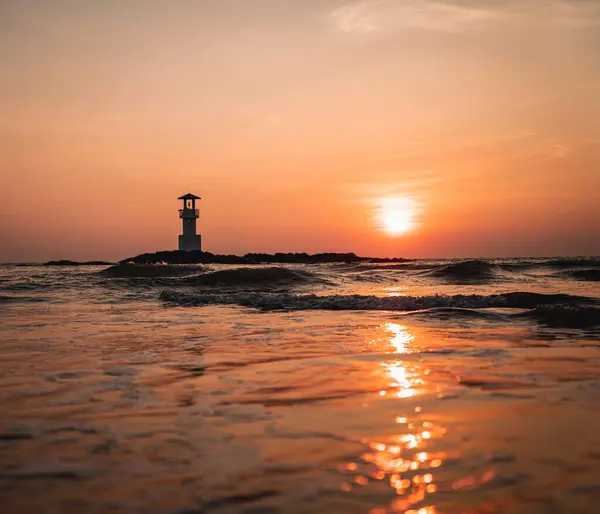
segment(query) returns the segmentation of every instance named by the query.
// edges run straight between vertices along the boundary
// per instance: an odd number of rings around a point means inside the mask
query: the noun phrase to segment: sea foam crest
[[[563,294],[544,294],[519,292],[491,295],[441,295],[381,297],[368,295],[298,295],[287,293],[240,292],[236,293],[189,293],[173,291],[163,291],[160,295],[160,299],[165,302],[178,305],[192,306],[215,305],[236,305],[271,310],[285,309],[298,310],[370,310],[411,311],[445,307],[454,307],[471,309],[490,308],[511,308],[532,309],[541,305],[584,305],[597,303],[593,299]]]

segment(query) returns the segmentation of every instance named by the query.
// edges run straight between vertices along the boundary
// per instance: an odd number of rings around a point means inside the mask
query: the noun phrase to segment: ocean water
[[[597,513],[600,502],[600,259],[554,259],[535,259],[261,266],[124,266],[107,272],[105,267],[0,266],[0,497],[3,513],[150,513],[154,514],[307,513]]]

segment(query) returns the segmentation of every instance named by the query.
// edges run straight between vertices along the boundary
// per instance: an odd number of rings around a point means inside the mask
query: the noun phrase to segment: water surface
[[[0,266],[0,492],[5,512],[180,513],[489,513],[595,513],[600,499],[600,313],[599,260],[524,259],[474,262],[422,261],[399,264],[348,264],[297,266],[207,266],[173,270],[169,265],[106,274],[103,267]]]

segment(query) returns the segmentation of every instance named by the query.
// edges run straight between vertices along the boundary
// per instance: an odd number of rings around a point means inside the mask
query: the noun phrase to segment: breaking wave
[[[396,311],[410,316],[440,319],[473,319],[499,321],[515,318],[530,319],[542,324],[553,327],[578,328],[591,328],[600,327],[600,308],[596,299],[565,294],[547,294],[520,292],[490,295],[439,295],[382,297],[363,295],[298,295],[287,293],[246,292],[226,293],[194,293],[174,291],[162,291],[159,299],[168,305],[186,306],[233,305],[270,311],[283,310],[305,310],[356,311],[365,310]],[[499,312],[490,309],[518,309],[516,313]]]
[[[394,311],[412,311],[437,308],[461,308],[465,309],[504,308],[533,309],[541,305],[596,305],[596,300],[590,298],[563,294],[546,294],[519,292],[491,295],[437,295],[415,296],[390,296],[382,297],[366,295],[297,295],[289,293],[270,293],[250,292],[228,293],[190,293],[174,291],[163,291],[160,295],[161,300],[170,304],[190,306],[199,306],[220,304],[225,305],[236,305],[271,310],[371,310]]]

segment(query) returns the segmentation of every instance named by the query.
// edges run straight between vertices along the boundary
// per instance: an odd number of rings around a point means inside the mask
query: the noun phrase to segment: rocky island
[[[353,253],[319,253],[315,254],[301,253],[277,253],[273,254],[259,253],[248,253],[242,256],[213,254],[209,252],[199,251],[180,251],[176,250],[142,254],[122,260],[119,264],[129,263],[140,264],[155,264],[159,263],[172,264],[257,264],[278,263],[301,264],[334,263],[351,263],[364,262],[391,263],[408,262],[408,259],[398,258],[383,258],[361,257]]]

